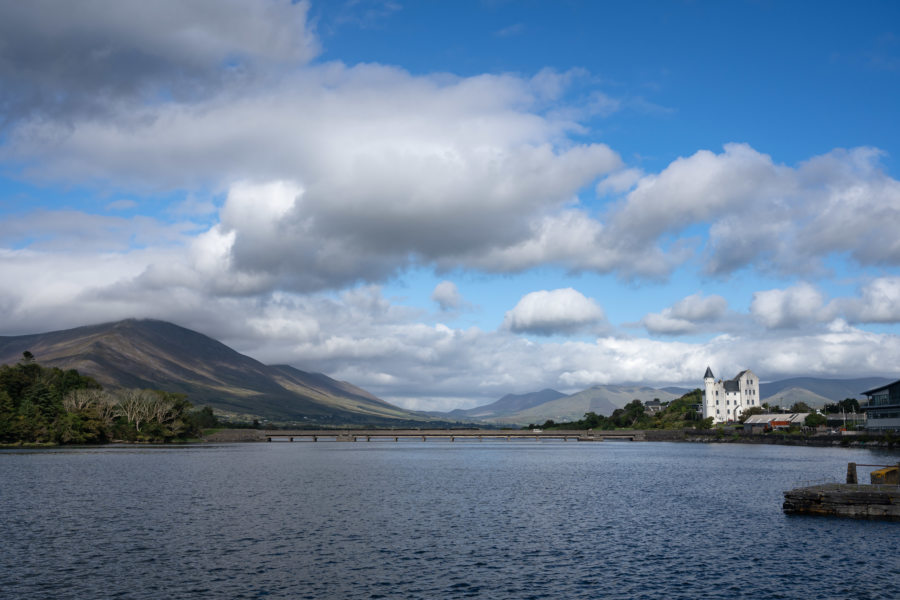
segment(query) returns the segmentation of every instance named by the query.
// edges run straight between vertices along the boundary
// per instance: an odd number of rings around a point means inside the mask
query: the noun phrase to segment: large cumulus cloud
[[[0,2],[0,162],[5,172],[41,184],[126,192],[142,202],[116,200],[109,207],[135,211],[175,194],[216,199],[217,210],[202,225],[165,212],[135,218],[82,211],[19,208],[0,224],[0,328],[9,335],[132,317],[160,317],[200,330],[267,362],[289,362],[351,381],[408,407],[446,408],[551,386],[570,392],[595,383],[630,382],[694,385],[708,364],[724,374],[750,367],[765,378],[803,374],[832,376],[899,375],[900,343],[896,335],[862,331],[858,324],[900,322],[898,278],[887,272],[900,264],[900,183],[882,170],[876,148],[837,149],[790,166],[744,143],[696,151],[653,173],[628,165],[578,119],[612,116],[623,105],[599,89],[592,91],[593,107],[566,106],[566,87],[584,73],[543,70],[535,75],[415,73],[394,66],[315,61],[320,42],[308,21],[308,2],[222,0],[172,1]],[[719,281],[753,270],[790,278],[800,273],[807,282],[748,293],[749,311],[736,315],[717,294],[667,298],[641,321],[651,334],[716,336],[695,342],[628,338],[608,323],[600,304],[571,288],[526,293],[496,331],[428,323],[432,317],[384,298],[378,285],[413,267],[480,276],[542,268],[571,272],[611,273],[630,280],[665,280],[677,269],[689,269]],[[867,269],[855,298],[828,298],[815,283],[832,255]],[[433,290],[443,318],[470,308],[448,280]],[[522,335],[596,335],[595,341],[554,341]]]
[[[42,0],[19,2],[13,0],[0,2],[0,83],[0,113],[7,124],[29,116],[69,119],[110,114],[124,103],[153,102],[166,97],[185,99],[202,97],[226,85],[247,84],[281,66],[307,62],[318,53],[318,42],[307,21],[309,2],[284,0],[245,2],[241,0],[158,0],[150,3],[133,0],[88,0],[76,3]]]
[[[574,333],[582,331],[598,331],[606,327],[605,313],[598,303],[572,288],[551,290],[543,290],[529,293],[522,297],[513,309],[506,313],[503,326],[512,332],[548,335]]]
[[[648,174],[640,179],[609,218],[608,233],[613,246],[638,259],[637,275],[669,271],[673,266],[666,263],[666,255],[672,253],[672,240],[694,225],[708,229],[708,241],[696,245],[702,253],[702,269],[713,276],[725,276],[747,267],[783,275],[822,272],[825,258],[847,253],[860,265],[900,265],[900,245],[890,229],[900,218],[900,183],[881,170],[878,151],[872,148],[838,149],[792,167],[775,163],[770,157],[744,144],[726,144],[722,153],[701,150],[688,157],[676,159],[659,174]]]

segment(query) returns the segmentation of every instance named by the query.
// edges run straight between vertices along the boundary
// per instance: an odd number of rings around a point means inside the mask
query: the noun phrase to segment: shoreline
[[[727,433],[720,430],[612,430],[606,431],[596,430],[591,434],[599,438],[606,433],[612,435],[633,433],[641,438],[634,440],[638,443],[651,442],[700,443],[707,444],[753,444],[824,447],[900,449],[900,436],[861,434],[851,436],[837,435],[769,434],[747,434],[740,432]],[[0,444],[0,449],[23,449],[34,450],[73,447],[100,447],[120,445],[131,446],[152,446],[199,445],[233,443],[265,443],[270,435],[280,436],[279,430],[221,429],[207,436],[167,442],[145,442],[113,441],[100,444],[56,444],[38,443]],[[394,429],[331,430],[326,436],[336,436],[341,433],[350,434],[355,431],[367,431],[374,435],[390,437]],[[563,432],[544,431],[540,438],[557,438],[563,436]],[[461,438],[477,435],[476,430],[470,430],[464,434],[459,432]],[[425,435],[440,436],[444,430],[431,430],[430,434],[424,431]],[[484,430],[486,434],[497,430]],[[600,442],[600,439],[583,441]],[[303,434],[294,433],[298,438]]]

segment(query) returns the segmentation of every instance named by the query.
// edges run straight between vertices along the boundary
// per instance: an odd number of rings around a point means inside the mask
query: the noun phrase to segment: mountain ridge
[[[593,386],[582,391],[567,395],[551,390],[560,395],[541,403],[534,402],[518,407],[511,400],[536,398],[538,394],[546,391],[521,394],[508,394],[495,402],[465,410],[458,409],[449,413],[429,413],[438,416],[452,416],[476,419],[491,423],[514,424],[542,423],[549,419],[556,421],[572,421],[580,419],[588,411],[607,416],[634,399],[645,401],[657,398],[663,402],[672,400],[688,393],[691,389],[670,386],[662,388],[651,388],[646,386],[609,384]],[[799,377],[760,384],[760,397],[762,401],[788,407],[798,401],[806,402],[809,406],[816,408],[848,398],[860,398],[863,391],[891,383],[892,379],[877,377],[842,379],[830,379],[806,377]]]
[[[361,422],[386,424],[403,420],[423,420],[427,417],[392,405],[349,383],[337,381],[321,373],[310,373],[285,365],[268,366],[240,353],[208,336],[168,322],[150,319],[129,319],[120,321],[38,334],[0,337],[0,363],[15,363],[26,349],[44,366],[75,369],[98,380],[106,388],[151,388],[186,394],[193,404],[210,406],[223,412],[239,416],[330,424]]]

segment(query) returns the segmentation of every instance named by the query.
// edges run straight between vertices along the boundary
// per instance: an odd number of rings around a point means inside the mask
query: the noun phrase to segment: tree
[[[832,414],[844,412],[845,413],[855,413],[860,412],[860,405],[858,400],[854,398],[847,398],[836,403],[826,404],[824,408],[826,413]]]
[[[707,417],[707,418],[697,422],[696,429],[711,429],[713,426],[713,421],[714,421],[713,417]]]
[[[804,402],[798,401],[793,404],[790,408],[790,413],[808,413],[812,412],[812,408]]]
[[[804,426],[814,428],[827,423],[827,418],[823,415],[815,413],[811,413],[804,419]]]
[[[201,429],[206,429],[218,427],[220,424],[211,407],[206,406],[189,414],[195,425]]]
[[[0,443],[13,441],[15,438],[14,433],[16,418],[16,408],[10,396],[4,389],[0,388]]]

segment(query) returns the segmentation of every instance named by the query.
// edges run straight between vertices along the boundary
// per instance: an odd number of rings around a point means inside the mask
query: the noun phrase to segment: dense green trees
[[[709,428],[713,425],[710,419],[703,420],[697,410],[702,401],[702,390],[696,389],[669,403],[663,403],[658,412],[651,412],[643,402],[636,399],[621,408],[617,409],[608,417],[591,412],[586,413],[582,419],[574,422],[556,423],[550,419],[540,426],[544,429],[588,429],[609,430],[621,428],[638,429],[678,429],[686,427]],[[528,427],[534,428],[535,424]]]
[[[30,352],[25,352],[21,361],[15,365],[0,365],[0,443],[33,443],[62,444],[99,443],[115,440],[142,441],[166,441],[196,436],[202,425],[216,422],[210,410],[193,412],[185,395],[152,390],[121,390],[113,393],[105,391],[93,378],[80,375],[77,371],[41,367]]]
[[[847,398],[843,400],[835,403],[827,404],[824,407],[824,411],[831,414],[842,413],[860,413],[860,405],[858,400],[854,398]]]
[[[823,415],[816,413],[811,413],[806,416],[804,422],[804,426],[809,427],[815,428],[827,424],[827,418]]]

